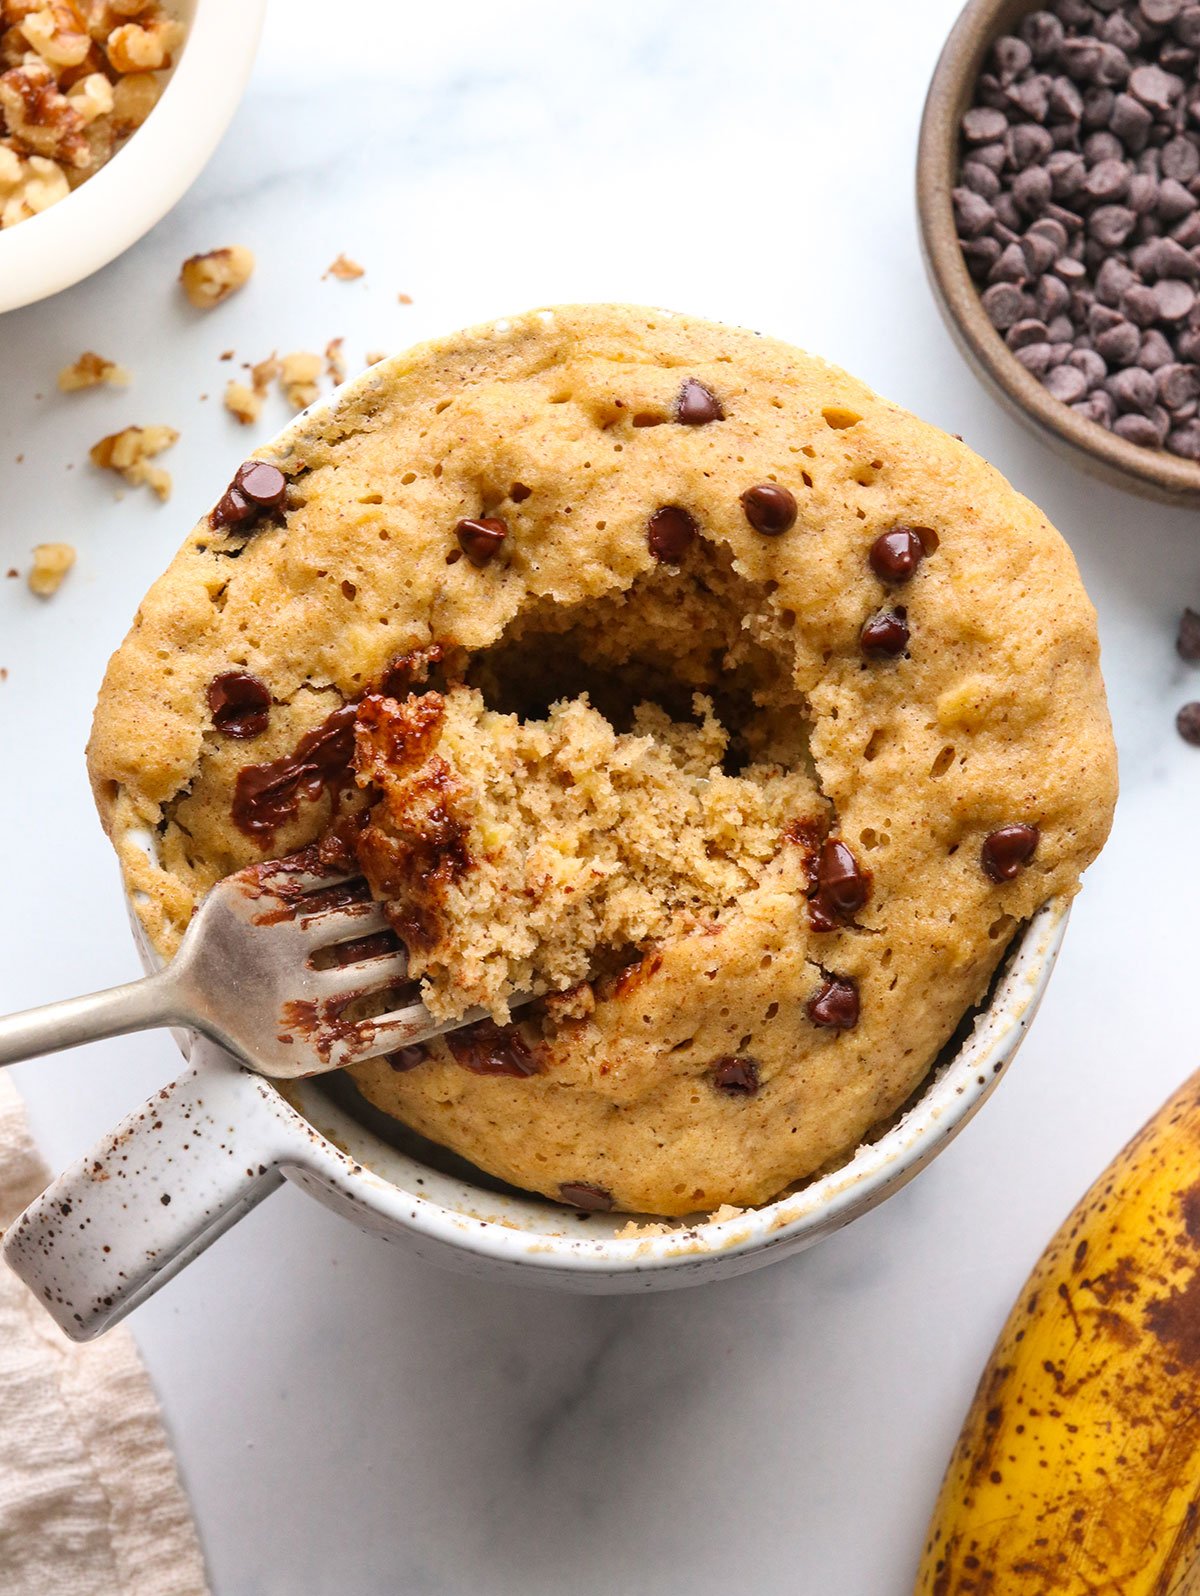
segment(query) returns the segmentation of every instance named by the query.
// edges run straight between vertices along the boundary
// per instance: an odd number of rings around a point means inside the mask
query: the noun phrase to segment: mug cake
[[[93,787],[147,934],[168,959],[201,896],[227,872],[309,846],[365,877],[386,911],[432,1014],[468,1023],[421,1046],[352,1067],[355,1086],[373,1106],[511,1184],[581,1207],[673,1216],[764,1201],[843,1159],[908,1101],[991,981],[1016,928],[1049,898],[1069,898],[1109,831],[1116,765],[1093,614],[1068,547],[1042,514],[960,441],[922,423],[837,369],[768,337],[629,305],[543,310],[424,345],[378,365],[243,466],[148,595],[103,684],[88,754]]]

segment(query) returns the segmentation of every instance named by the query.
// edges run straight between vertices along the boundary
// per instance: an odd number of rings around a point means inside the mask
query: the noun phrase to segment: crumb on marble
[[[51,542],[37,545],[33,551],[33,563],[27,577],[29,589],[39,597],[48,598],[55,594],[76,560],[76,552],[73,546],[64,542]]]

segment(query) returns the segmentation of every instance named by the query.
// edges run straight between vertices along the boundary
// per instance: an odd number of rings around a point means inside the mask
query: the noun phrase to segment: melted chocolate
[[[250,739],[260,735],[267,729],[272,699],[266,684],[251,674],[240,671],[230,671],[215,676],[207,688],[207,700],[215,728],[224,735],[237,739]]]
[[[355,745],[356,704],[344,704],[298,741],[294,753],[272,762],[245,767],[238,773],[231,811],[235,825],[248,836],[268,842],[275,830],[297,814],[302,799],[316,800],[327,788],[344,786],[348,781]]]
[[[473,1073],[480,1075],[526,1077],[540,1073],[540,1065],[518,1030],[513,1026],[502,1027],[488,1019],[447,1034],[446,1039],[450,1052],[458,1064]]]

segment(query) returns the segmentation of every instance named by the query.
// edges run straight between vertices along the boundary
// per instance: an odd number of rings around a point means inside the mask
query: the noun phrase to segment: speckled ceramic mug
[[[346,1096],[335,1077],[288,1084],[288,1096],[205,1039],[184,1039],[190,1067],[56,1181],[17,1219],[4,1238],[3,1255],[70,1337],[82,1341],[100,1334],[163,1284],[286,1178],[366,1230],[459,1271],[587,1292],[648,1291],[729,1277],[805,1248],[879,1204],[930,1162],[979,1108],[1011,1061],[1040,1003],[1064,934],[1069,906],[1055,901],[1041,909],[1015,938],[985,1006],[961,1031],[910,1108],[840,1167],[772,1203],[719,1221],[625,1237],[631,1216],[580,1212],[499,1186],[427,1143],[409,1146],[378,1134],[380,1115]],[[139,937],[147,969],[154,956]]]

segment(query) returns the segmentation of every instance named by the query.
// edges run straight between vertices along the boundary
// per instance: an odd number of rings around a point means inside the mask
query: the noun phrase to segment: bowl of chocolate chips
[[[1068,457],[1103,479],[1166,501],[1200,504],[1200,2],[1176,0],[970,0],[948,40],[933,77],[922,123],[917,186],[922,245],[935,294],[957,343],[1010,409]]]

